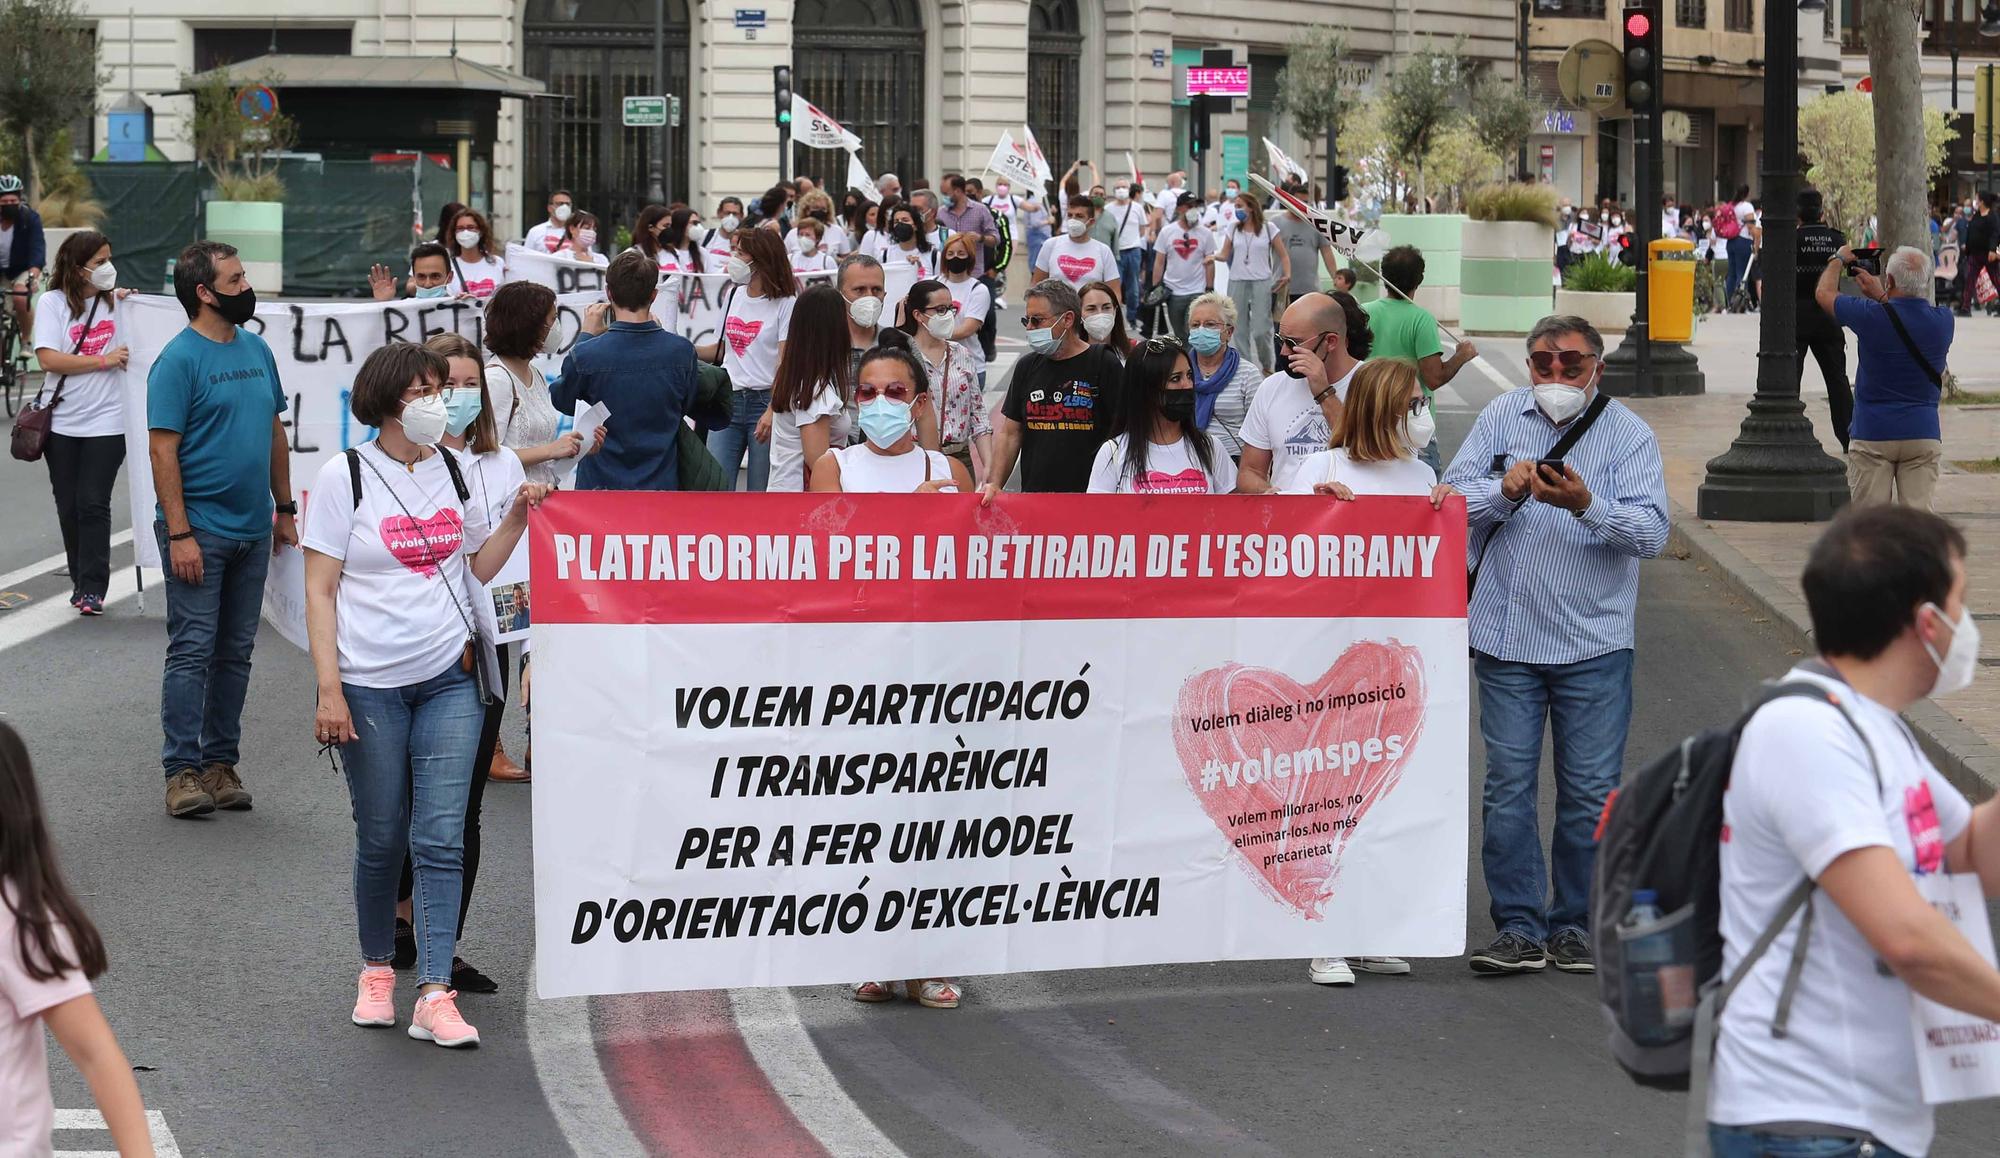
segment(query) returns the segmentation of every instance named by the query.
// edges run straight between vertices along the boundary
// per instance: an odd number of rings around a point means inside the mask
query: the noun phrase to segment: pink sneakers
[[[441,991],[419,998],[413,1014],[408,1033],[411,1038],[431,1041],[440,1046],[451,1048],[479,1045],[479,1037],[476,1029],[464,1021],[455,1004],[456,991]]]
[[[359,975],[357,1000],[352,1014],[352,1021],[356,1026],[375,1027],[393,1026],[396,1022],[393,995],[396,982],[394,970],[387,966],[365,968]]]

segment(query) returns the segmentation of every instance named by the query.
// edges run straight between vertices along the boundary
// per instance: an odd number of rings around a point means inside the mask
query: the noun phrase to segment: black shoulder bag
[[[1610,398],[1600,389],[1588,407],[1575,423],[1565,431],[1544,457],[1558,459],[1565,457],[1609,405]],[[1490,526],[1481,540],[1475,561],[1468,570],[1467,597],[1469,605],[1485,555],[1497,533],[1510,524],[1510,520]],[[1500,498],[1505,501],[1503,493]]]
[[[26,404],[14,420],[11,433],[11,456],[17,460],[29,462],[39,461],[45,454],[48,441],[52,434],[52,419],[54,411],[61,400],[68,374],[57,377],[52,396],[46,406],[41,404],[41,390],[37,392],[35,399]],[[95,314],[101,301],[101,294],[92,297],[90,309],[69,352],[75,356],[90,333]]]
[[[1921,368],[1935,387],[1943,388],[1943,374],[1932,366],[1912,338],[1895,308],[1886,301],[1882,305],[1888,319],[1908,353]]]

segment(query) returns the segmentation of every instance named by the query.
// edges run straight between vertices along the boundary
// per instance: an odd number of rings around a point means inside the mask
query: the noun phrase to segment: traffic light
[[[1334,202],[1345,202],[1349,196],[1349,170],[1344,166],[1336,165],[1334,169],[1333,187],[1330,200]]]
[[[1628,231],[1620,233],[1617,239],[1618,253],[1618,260],[1628,267],[1636,267],[1636,259],[1633,249],[1633,234]]]
[[[792,70],[788,65],[773,66],[775,117],[775,123],[782,129],[789,130],[792,120],[793,92],[792,87]]]
[[[1189,98],[1189,142],[1191,155],[1198,156],[1209,149],[1210,122],[1207,97],[1203,95],[1197,95]]]
[[[1659,112],[1660,50],[1660,13],[1656,2],[1641,2],[1628,5],[1623,18],[1626,105],[1636,114],[1651,115]]]

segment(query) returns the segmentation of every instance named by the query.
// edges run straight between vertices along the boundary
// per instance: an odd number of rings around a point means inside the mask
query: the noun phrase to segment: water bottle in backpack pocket
[[[1698,1002],[1693,903],[1682,906],[1670,915],[1662,915],[1653,890],[1635,889],[1630,910],[1616,931],[1621,948],[1619,963],[1624,1026],[1635,1042],[1643,1046],[1665,1045],[1685,1036],[1694,1020]]]

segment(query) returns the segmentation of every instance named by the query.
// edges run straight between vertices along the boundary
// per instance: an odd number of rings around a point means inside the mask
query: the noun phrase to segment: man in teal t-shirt
[[[1412,246],[1398,246],[1386,252],[1379,267],[1384,285],[1381,297],[1362,306],[1369,319],[1372,359],[1397,359],[1416,365],[1428,401],[1436,390],[1453,379],[1462,367],[1478,355],[1470,341],[1460,341],[1449,360],[1443,358],[1436,317],[1412,300],[1422,282],[1426,265],[1420,250]],[[1435,440],[1418,456],[1438,469],[1439,454]]]
[[[167,811],[178,818],[252,806],[237,771],[243,706],[269,562],[275,547],[299,542],[289,478],[288,442],[281,417],[287,407],[275,360],[261,337],[240,327],[255,315],[255,296],[233,246],[200,241],[182,251],[175,267],[175,291],[191,323],[160,352],[148,376],[147,425],[156,496],[155,535],[165,567],[168,635],[161,708]]]

